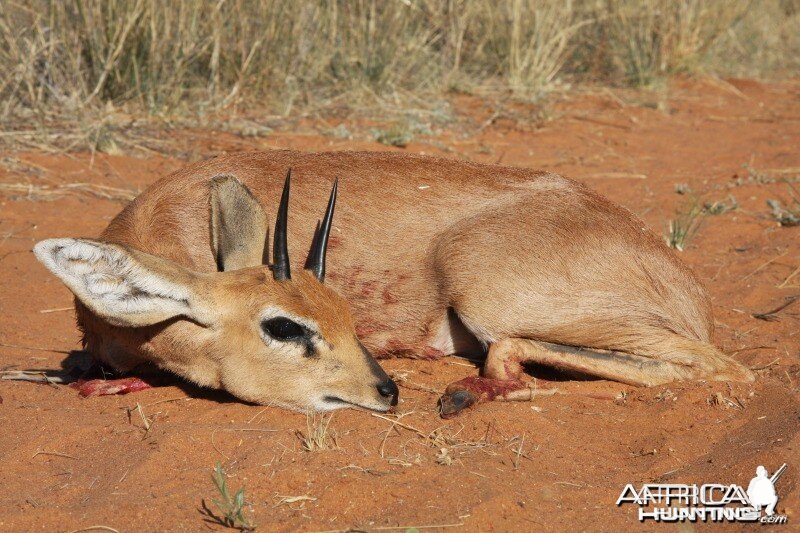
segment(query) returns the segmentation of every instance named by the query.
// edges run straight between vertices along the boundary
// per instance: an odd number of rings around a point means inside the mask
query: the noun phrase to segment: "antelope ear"
[[[33,250],[38,260],[55,275],[60,278],[82,303],[97,315],[113,325],[127,327],[135,327],[151,325],[176,317],[182,316],[208,327],[214,322],[214,305],[202,293],[201,276],[168,260],[126,248],[122,246],[85,239],[73,239],[65,238],[44,240],[36,244]]]
[[[267,231],[267,222],[264,210],[248,188],[235,177],[228,175],[223,175],[212,178],[210,196],[210,213],[211,245],[219,271],[227,271],[262,265],[266,256],[265,242]]]

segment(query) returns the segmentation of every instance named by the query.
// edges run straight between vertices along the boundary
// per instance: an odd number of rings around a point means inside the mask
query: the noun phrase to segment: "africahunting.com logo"
[[[625,485],[616,503],[619,507],[626,503],[638,505],[638,519],[643,522],[650,520],[657,522],[759,522],[763,524],[786,524],[787,516],[774,513],[778,498],[775,488],[775,484],[788,466],[784,463],[771,477],[764,466],[757,466],[756,475],[750,482],[746,490],[735,484],[722,484],[714,483],[698,485],[676,484],[643,484],[638,489],[632,484]]]

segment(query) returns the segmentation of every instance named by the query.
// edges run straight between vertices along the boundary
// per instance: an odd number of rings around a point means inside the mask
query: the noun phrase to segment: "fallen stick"
[[[49,375],[44,371],[33,371],[21,370],[19,371],[4,371],[0,372],[0,380],[27,381],[25,382],[44,383],[54,385],[58,384],[63,385],[75,381],[64,375]]]
[[[769,311],[762,313],[755,313],[751,314],[752,317],[760,320],[769,321],[774,321],[778,320],[777,313],[787,308],[793,304],[799,299],[800,299],[800,295],[793,295],[785,298],[785,302],[777,307]]]

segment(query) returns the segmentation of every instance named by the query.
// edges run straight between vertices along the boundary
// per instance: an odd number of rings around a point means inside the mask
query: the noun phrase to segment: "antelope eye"
[[[304,327],[293,321],[284,317],[276,317],[262,322],[261,326],[264,332],[273,338],[280,341],[289,341],[301,339],[306,336],[306,331]]]

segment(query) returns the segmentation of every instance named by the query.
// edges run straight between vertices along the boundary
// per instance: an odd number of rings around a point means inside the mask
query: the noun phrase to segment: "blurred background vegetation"
[[[282,116],[343,105],[368,107],[385,102],[419,104],[432,96],[453,92],[496,95],[531,102],[572,85],[653,86],[674,74],[777,78],[795,76],[800,65],[800,0],[287,0],[4,0],[0,5],[0,126],[91,118],[109,107],[148,117],[200,117],[255,107]]]

